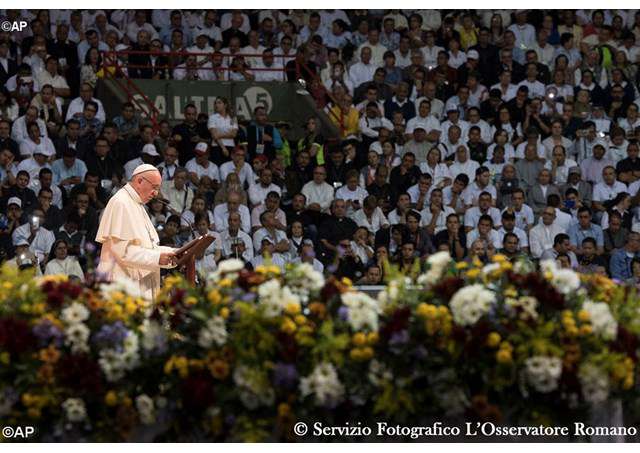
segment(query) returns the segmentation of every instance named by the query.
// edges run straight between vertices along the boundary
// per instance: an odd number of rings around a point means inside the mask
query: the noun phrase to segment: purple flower
[[[274,386],[289,389],[294,387],[296,383],[298,378],[298,374],[295,365],[282,363],[277,363],[274,369],[273,380]]]
[[[348,319],[349,310],[348,309],[346,306],[341,306],[338,310],[338,314],[339,318],[343,321],[347,321]]]
[[[247,292],[243,294],[241,298],[243,302],[252,302],[255,300],[256,296],[256,294],[251,292]]]
[[[63,341],[64,335],[52,322],[48,320],[44,320],[33,327],[32,331],[38,340],[40,346],[45,346],[52,342],[56,347],[60,347]]]
[[[112,324],[103,325],[98,332],[94,335],[93,340],[94,342],[103,346],[113,348],[117,351],[121,351],[123,342],[129,332],[121,321],[117,321]]]
[[[407,330],[403,330],[393,333],[389,340],[389,345],[392,346],[399,346],[407,344],[409,340],[409,334]]]

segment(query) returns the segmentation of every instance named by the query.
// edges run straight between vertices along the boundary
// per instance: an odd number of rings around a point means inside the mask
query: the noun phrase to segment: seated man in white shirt
[[[351,219],[356,222],[357,226],[367,228],[371,233],[375,234],[381,228],[389,228],[389,223],[384,214],[378,205],[378,201],[376,197],[372,195],[368,195],[364,200],[362,209],[356,211],[351,215]]]
[[[521,252],[528,254],[529,250],[528,233],[516,226],[516,218],[514,213],[510,210],[507,210],[502,213],[502,227],[497,230],[501,244],[503,243],[504,237],[507,233],[514,233],[518,238],[518,243]]]
[[[492,202],[495,207],[497,196],[497,191],[494,185],[490,183],[491,181],[491,174],[488,168],[483,165],[476,170],[476,177],[473,183],[468,186],[462,194],[461,196],[465,204],[468,208],[478,205],[478,197],[484,192],[488,192],[492,197]]]
[[[247,207],[241,203],[241,194],[235,191],[230,191],[227,195],[227,202],[220,204],[215,207],[213,212],[216,231],[220,232],[228,228],[228,218],[230,213],[238,213],[241,219],[241,229],[246,233],[251,233],[251,228],[250,213]]]
[[[602,174],[603,180],[595,185],[593,189],[592,208],[596,211],[605,211],[608,206],[604,206],[616,198],[619,193],[628,192],[628,188],[627,185],[617,180],[614,166],[607,166],[603,169]]]
[[[489,215],[493,221],[492,227],[497,228],[501,227],[501,215],[499,210],[493,206],[492,195],[487,192],[482,192],[478,198],[478,206],[471,207],[466,212],[464,218],[465,231],[469,232],[477,226],[479,218],[483,215]]]
[[[280,230],[286,231],[287,227],[286,215],[280,208],[280,194],[275,191],[270,191],[265,198],[265,202],[253,208],[251,212],[251,222],[252,230],[255,231],[262,227],[260,219],[262,213],[266,211],[272,212],[274,214],[275,222],[275,227]]]
[[[489,243],[491,243],[495,249],[501,248],[502,244],[500,235],[493,227],[493,222],[491,216],[484,214],[479,217],[477,227],[467,232],[467,244],[471,244],[478,239],[482,239]]]
[[[266,235],[261,241],[256,254],[251,261],[251,265],[255,270],[258,266],[265,265],[269,262],[273,265],[278,266],[284,274],[286,264],[287,264],[285,259],[281,252],[278,251],[278,247],[273,243],[273,239]]]
[[[289,242],[285,232],[276,228],[276,222],[274,212],[266,211],[260,215],[260,219],[262,227],[253,234],[253,243],[255,252],[259,252],[261,249],[263,239],[268,238],[271,240],[275,247],[275,252],[284,253],[289,250]]]
[[[555,237],[563,232],[554,222],[556,218],[556,213],[555,208],[548,206],[543,211],[540,219],[537,225],[532,228],[529,233],[529,240],[531,255],[535,258],[541,258],[544,251],[553,247]]]
[[[324,269],[324,265],[315,257],[314,244],[310,239],[305,239],[302,243],[299,257],[294,259],[293,263],[307,263],[312,265],[313,269],[317,272],[323,273]]]
[[[251,237],[241,229],[241,218],[239,212],[231,212],[227,218],[228,227],[220,232],[220,239],[222,246],[222,254],[225,259],[236,258],[248,262],[254,257],[253,245]]]
[[[263,168],[260,172],[259,178],[257,182],[249,187],[248,194],[250,205],[254,207],[262,205],[264,202],[268,193],[275,192],[281,195],[281,188],[278,186],[272,183],[272,172],[270,168]]]
[[[228,161],[222,164],[219,169],[221,181],[226,181],[227,177],[230,173],[235,172],[238,176],[241,184],[246,187],[253,184],[257,178],[252,168],[246,161],[246,152],[243,146],[237,146],[231,154],[231,161]]]
[[[194,149],[195,157],[190,160],[186,163],[186,168],[190,174],[190,180],[194,185],[199,186],[201,177],[208,177],[215,186],[220,180],[220,178],[218,166],[209,160],[209,148],[207,142],[199,142]]]
[[[163,181],[162,186],[162,196],[169,201],[169,210],[176,215],[180,215],[191,206],[193,200],[194,194],[187,185],[188,172],[185,168],[179,167],[175,172],[171,181]]]
[[[317,166],[313,172],[313,180],[305,184],[300,192],[306,197],[307,203],[307,208],[316,211],[328,213],[332,202],[334,198],[334,188],[329,184],[325,182],[327,173],[324,166]]]

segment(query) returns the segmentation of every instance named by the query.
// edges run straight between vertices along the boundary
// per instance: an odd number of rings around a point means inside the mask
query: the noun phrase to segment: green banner
[[[226,82],[204,81],[146,80],[137,79],[133,81],[158,110],[160,118],[166,118],[173,124],[181,122],[184,118],[183,113],[185,105],[193,102],[200,113],[212,114],[215,99],[221,96],[227,98],[233,107],[234,113],[240,121],[253,119],[253,112],[256,107],[261,105],[266,107],[271,122],[286,121],[291,122],[293,135],[301,133],[304,122],[313,115],[319,118],[326,136],[336,137],[339,133],[323,112],[316,110],[313,98],[297,84],[278,82]],[[105,99],[105,108],[109,114],[114,116],[119,114],[121,103],[127,99],[127,94],[111,81],[103,81],[101,88],[106,91],[101,99]],[[144,109],[148,109],[147,104],[142,95],[137,93],[132,96]]]

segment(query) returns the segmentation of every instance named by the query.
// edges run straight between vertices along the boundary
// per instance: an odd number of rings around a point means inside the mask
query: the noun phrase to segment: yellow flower
[[[502,349],[512,351],[513,349],[512,345],[507,341],[503,341],[500,345],[500,349]]]
[[[478,257],[474,257],[472,263],[474,267],[482,267],[483,265],[483,264],[479,259]]]
[[[196,305],[198,301],[198,299],[197,298],[193,296],[190,296],[185,299],[185,305],[190,306]]]
[[[343,277],[341,280],[341,281],[345,286],[350,287],[353,285],[352,281],[348,278],[347,277]]]
[[[516,289],[512,287],[510,287],[506,289],[505,288],[504,293],[505,297],[507,297],[516,298],[518,293]]]
[[[300,314],[298,316],[297,314],[294,318],[295,323],[299,325],[304,325],[306,322],[306,318],[304,315]]]
[[[267,272],[267,267],[263,265],[260,265],[255,268],[255,272],[261,274],[266,274]]]
[[[2,287],[6,290],[11,290],[13,287],[13,283],[8,281],[4,281]]]
[[[40,350],[38,356],[40,360],[46,363],[55,363],[59,360],[60,355],[59,351],[52,344],[48,347]]]
[[[511,270],[513,267],[512,263],[508,261],[500,263],[500,269],[503,273],[504,272]]]
[[[222,299],[220,292],[216,289],[210,290],[207,296],[208,300],[211,304],[216,305],[220,303]]]
[[[278,416],[283,417],[289,415],[291,412],[291,408],[289,404],[285,403],[280,403],[278,406]]]
[[[0,363],[2,363],[4,365],[9,365],[10,361],[10,355],[7,351],[0,353]]]
[[[225,379],[229,373],[229,366],[227,362],[221,359],[215,359],[209,366],[209,370],[214,378],[221,380]]]
[[[369,346],[365,346],[367,347],[362,348],[362,358],[363,360],[367,360],[371,359],[374,355],[374,349]]]
[[[226,278],[219,280],[219,286],[223,288],[227,287],[231,287],[233,283],[231,279],[227,278]]]
[[[500,349],[496,354],[496,359],[499,363],[506,364],[511,362],[512,360],[512,353],[510,349]]]
[[[480,269],[474,268],[475,269],[471,269],[466,272],[466,276],[471,279],[475,279],[480,273]]]
[[[29,418],[36,419],[40,418],[41,414],[41,410],[37,408],[30,408],[27,410],[27,414]]]
[[[275,274],[280,274],[281,271],[279,267],[275,265],[271,265],[267,267],[267,271],[270,273]]]
[[[379,340],[379,334],[376,332],[371,332],[367,334],[367,343],[370,345],[375,345]]]
[[[223,307],[220,311],[220,316],[225,319],[229,318],[230,312],[229,308],[225,307]]]
[[[591,325],[582,325],[579,330],[580,335],[584,335],[583,336],[591,334],[593,331]]]
[[[300,304],[296,302],[291,302],[293,303],[288,303],[285,307],[285,313],[286,313],[293,316],[301,312]]]
[[[573,326],[566,328],[567,332],[567,334],[572,337],[577,336],[579,333],[579,331],[577,327]]]
[[[623,383],[623,388],[624,390],[628,390],[633,387],[634,383],[634,381],[633,374],[628,374],[625,379]]]
[[[41,315],[45,313],[46,309],[46,305],[43,303],[37,303],[33,305],[32,310],[33,314],[37,315]]]
[[[613,378],[618,381],[620,380],[624,380],[627,375],[627,370],[624,364],[622,363],[618,363],[614,365],[612,372]]]
[[[106,405],[111,407],[115,406],[118,402],[118,398],[116,392],[112,390],[109,390],[105,395],[105,399],[104,397],[105,403]]]
[[[497,254],[493,256],[492,261],[495,263],[501,263],[508,262],[508,260],[506,256],[502,254]]]
[[[457,270],[463,270],[467,268],[468,267],[468,263],[464,261],[456,263],[456,266],[455,266]]]
[[[438,310],[434,305],[423,303],[422,303],[418,306],[417,311],[418,315],[427,319],[433,319],[437,316]]]
[[[281,331],[282,331],[288,334],[292,334],[296,331],[297,327],[295,323],[291,318],[286,317],[282,322],[281,327]]]
[[[363,346],[366,344],[366,336],[363,332],[358,332],[353,335],[352,340],[353,344],[358,347]]]
[[[496,332],[492,332],[488,335],[487,340],[487,346],[492,347],[490,348],[495,348],[500,344],[501,340],[501,336]]]
[[[582,322],[586,322],[590,320],[590,313],[585,310],[580,310],[578,313],[578,319]]]

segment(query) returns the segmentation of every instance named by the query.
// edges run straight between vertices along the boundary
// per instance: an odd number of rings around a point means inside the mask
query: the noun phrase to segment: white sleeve
[[[155,270],[160,268],[159,262],[161,251],[161,249],[150,249],[139,246],[132,241],[119,240],[111,238],[109,239],[111,252],[126,266],[137,267],[150,270]]]

